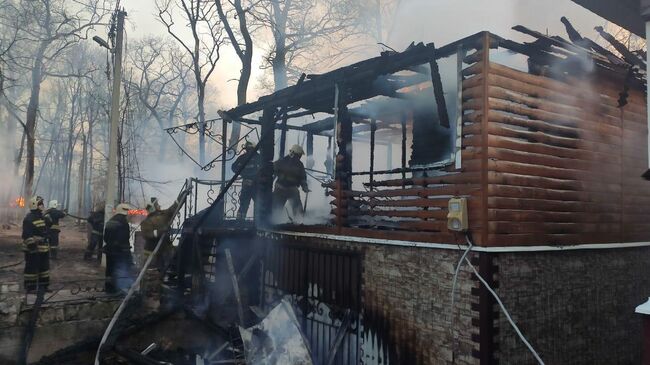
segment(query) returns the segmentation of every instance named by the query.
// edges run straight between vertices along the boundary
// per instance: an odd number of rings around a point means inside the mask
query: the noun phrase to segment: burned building
[[[260,187],[255,216],[256,249],[264,252],[261,258],[260,307],[268,306],[287,295],[301,311],[303,329],[318,363],[325,363],[335,335],[351,310],[354,315],[334,363],[533,363],[536,355],[548,363],[636,363],[640,356],[640,323],[632,311],[650,289],[647,264],[650,186],[640,177],[648,165],[644,66],[582,45],[519,27],[515,28],[531,36],[530,43],[518,43],[484,32],[441,47],[415,43],[403,52],[384,52],[381,56],[320,75],[308,75],[293,86],[222,113],[227,120],[261,127],[260,153],[266,165],[284,148],[286,130],[306,132],[307,153],[311,155],[315,138],[333,138],[335,167],[331,181],[324,183],[331,205],[331,219],[325,224],[275,225],[270,222],[271,181]],[[462,232],[448,229],[449,199],[466,198],[468,231]],[[393,157],[376,153],[381,144],[399,150],[399,167],[377,168],[379,162]],[[304,115],[331,114],[321,120],[304,122]],[[363,142],[370,148],[362,154],[356,147]],[[492,288],[509,314],[501,310]],[[274,143],[276,132],[280,134],[280,146]]]
[[[238,329],[256,324],[280,303],[290,303],[314,364],[519,364],[535,362],[589,364],[638,363],[641,355],[641,323],[632,310],[650,291],[650,226],[650,186],[640,176],[648,167],[645,65],[587,45],[517,27],[532,38],[529,43],[518,43],[484,31],[441,47],[420,43],[323,74],[304,76],[294,85],[222,113],[224,131],[231,122],[259,129],[260,174],[253,216],[247,220],[235,219],[238,173],[226,180],[227,141],[222,141],[222,181],[191,180],[193,194],[185,197],[179,220],[182,224],[180,249],[186,251],[178,270],[181,297],[189,314],[200,323],[218,328],[225,344],[209,351],[217,354],[227,348],[234,362],[245,362],[242,349]],[[326,194],[328,204],[326,220],[278,222],[272,212],[272,161],[285,154],[288,132],[304,134],[308,169],[320,178],[310,180],[313,192]],[[141,363],[151,363],[146,354],[134,354],[127,339],[119,348]],[[260,336],[260,346],[272,346],[273,338]],[[198,201],[206,197],[211,205],[200,212]],[[330,145],[325,154],[314,152],[317,145]]]

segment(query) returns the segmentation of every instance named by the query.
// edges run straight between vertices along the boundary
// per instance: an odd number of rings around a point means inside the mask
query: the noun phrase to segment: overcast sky
[[[597,25],[604,25],[607,21],[568,0],[402,0],[397,10],[389,20],[393,25],[387,27],[393,30],[385,43],[398,50],[402,50],[413,41],[420,42],[433,42],[439,46],[486,29],[503,37],[522,41],[531,39],[510,29],[514,25],[521,24],[544,33],[558,34],[566,37],[560,17],[565,15],[583,35],[596,40],[597,34],[593,28]],[[147,35],[165,35],[166,31],[156,19],[154,0],[121,0],[128,13],[127,33],[130,40]],[[209,99],[220,107],[229,107],[236,103],[235,93],[236,83],[230,80],[239,74],[239,61],[229,48],[218,65],[212,80],[212,87],[218,91],[218,95],[212,95]],[[249,100],[254,100],[260,95],[256,92],[261,52],[256,50],[254,73],[249,90]],[[363,56],[368,57],[376,55],[381,49],[377,48],[376,53]]]

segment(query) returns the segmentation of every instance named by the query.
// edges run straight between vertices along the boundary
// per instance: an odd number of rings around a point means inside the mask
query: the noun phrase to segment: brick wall
[[[494,262],[498,268],[497,278],[499,295],[524,334],[547,364],[640,364],[641,346],[641,316],[634,313],[635,307],[645,301],[650,294],[650,247],[638,248],[587,250],[502,254],[494,255]],[[500,315],[495,323],[499,330],[495,340],[499,346],[496,355],[500,364],[530,364],[535,363],[533,358],[507,322],[505,316]]]

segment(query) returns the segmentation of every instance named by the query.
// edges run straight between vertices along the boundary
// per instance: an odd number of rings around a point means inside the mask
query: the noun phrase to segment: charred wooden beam
[[[374,171],[375,149],[375,137],[377,128],[376,121],[375,119],[371,119],[371,123],[370,126],[371,130],[370,143],[370,163],[369,180],[371,184],[370,190],[371,189],[372,190],[373,189],[372,184],[374,181]]]
[[[646,66],[644,61],[643,61],[637,56],[633,53],[624,45],[620,42],[612,35],[604,30],[602,26],[598,26],[593,28],[606,40],[622,55],[625,61],[632,65],[638,66],[640,68],[645,70]]]
[[[406,176],[406,141],[407,137],[406,122],[406,116],[407,115],[403,114],[401,120],[401,130],[402,134],[401,145],[401,161],[402,175],[402,179],[405,180]]]
[[[309,169],[313,168],[314,164],[313,154],[314,150],[314,134],[310,132],[307,132],[306,145],[306,167]]]
[[[416,45],[400,53],[389,53],[370,59],[317,76],[303,82],[300,86],[300,93],[292,92],[297,88],[297,84],[278,91],[270,95],[261,97],[257,101],[239,106],[229,111],[233,118],[247,115],[265,108],[280,107],[284,105],[299,106],[307,104],[322,95],[333,95],[334,85],[345,81],[349,88],[353,88],[357,85],[374,80],[379,76],[391,74],[416,66],[428,63],[436,57],[446,57],[456,52],[459,45],[463,45],[469,48],[475,47],[473,40],[478,39],[481,33],[473,35],[441,47],[434,53],[435,46],[431,45]],[[349,104],[360,100],[350,99]],[[344,90],[343,95],[347,94],[347,90]]]
[[[280,144],[279,149],[279,153],[280,157],[286,156],[285,155],[286,144],[287,132],[287,120],[288,120],[286,111],[285,110],[282,114],[281,131]]]
[[[336,141],[338,150],[335,162],[336,166],[335,173],[336,192],[338,193],[352,188],[352,122],[345,105],[345,101],[341,100],[339,104],[343,105],[339,110]],[[341,206],[344,204],[346,205],[351,198],[338,194],[335,201]],[[337,226],[340,227],[347,225],[347,217],[339,214],[337,216]]]
[[[255,221],[258,228],[265,228],[269,226],[272,209],[273,160],[274,154],[274,144],[275,138],[265,138],[260,141],[260,157],[261,163],[259,175],[255,205]],[[275,124],[274,120],[275,108],[264,109],[260,122],[262,125],[262,135],[272,135],[275,128]]]
[[[567,18],[563,16],[560,20],[565,26],[565,28],[570,40],[575,44],[579,46],[584,48],[593,50],[595,52],[600,54],[608,59],[612,63],[620,65],[625,64],[625,62],[611,52],[607,50],[590,39],[582,36],[573,26]]]
[[[438,114],[439,118],[439,122],[441,126],[448,128],[450,127],[449,116],[447,110],[441,78],[437,62],[435,59],[429,63],[431,72],[431,79],[433,87],[434,95],[436,101]]]

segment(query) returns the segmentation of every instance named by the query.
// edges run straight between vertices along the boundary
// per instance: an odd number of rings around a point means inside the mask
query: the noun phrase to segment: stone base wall
[[[547,364],[639,364],[641,359],[642,317],[634,312],[636,306],[646,301],[650,293],[650,247],[634,248],[493,254],[493,261],[497,269],[498,294],[523,333]],[[498,328],[495,356],[500,364],[532,364],[536,363],[525,346],[520,340],[504,316],[500,314],[494,326]]]
[[[40,310],[33,338],[28,356],[28,363],[33,363],[45,356],[93,336],[100,336],[103,332],[120,302],[120,298],[112,297],[104,298],[91,298],[54,303],[44,303]],[[0,364],[16,364],[23,347],[26,328],[33,308],[24,304],[25,294],[19,290],[19,284],[7,285],[3,284],[0,288]]]
[[[500,253],[472,252],[469,256],[473,265],[492,286],[523,333],[547,364],[638,364],[641,358],[642,318],[634,312],[636,306],[646,301],[650,294],[650,247],[630,248]],[[464,264],[458,277],[452,324],[451,309],[451,289],[454,271],[462,252],[455,250],[384,245],[370,243],[276,234],[264,234],[269,243],[278,242],[296,244],[317,249],[351,250],[361,254],[363,271],[362,276],[363,311],[385,321],[384,329],[397,350],[409,354],[398,358],[409,363],[425,364],[536,364],[535,360],[512,328],[492,296]],[[376,363],[386,355],[377,353],[365,353],[364,363]],[[453,325],[455,336],[451,335]]]
[[[454,270],[463,252],[452,250],[383,245],[275,234],[269,234],[264,238],[270,243],[278,242],[328,250],[347,250],[360,253],[362,262],[362,283],[363,309],[366,321],[380,322],[381,331],[388,334],[392,347],[397,353],[392,359],[380,351],[364,351],[363,364],[389,363],[428,364],[451,364],[453,355],[457,365],[479,364],[478,353],[479,349],[478,334],[479,314],[477,310],[478,298],[476,294],[478,283],[472,276],[468,267],[464,264],[458,276],[453,314],[454,336],[451,329],[452,322],[451,295]],[[367,337],[363,339],[367,345],[376,339]],[[477,260],[478,254],[471,253],[470,257]]]

